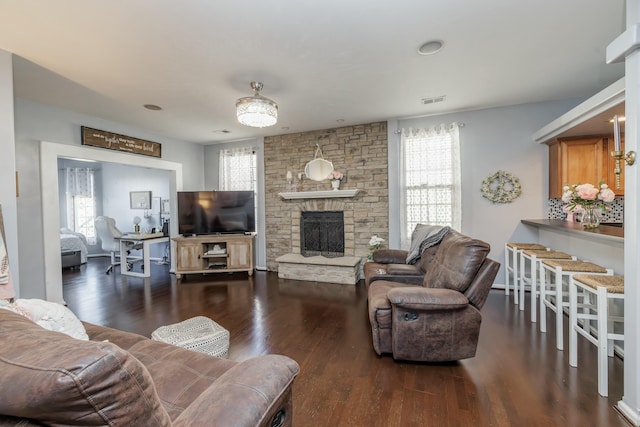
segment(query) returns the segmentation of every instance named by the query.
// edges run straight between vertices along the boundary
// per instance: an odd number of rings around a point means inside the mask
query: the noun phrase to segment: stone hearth
[[[360,265],[362,258],[358,257],[348,256],[332,258],[328,258],[321,256],[305,257],[299,254],[286,254],[277,258],[278,266],[278,277],[288,279],[355,285],[360,278]]]

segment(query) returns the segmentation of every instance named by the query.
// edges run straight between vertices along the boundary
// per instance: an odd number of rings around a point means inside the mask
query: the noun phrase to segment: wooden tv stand
[[[227,234],[223,235],[207,235],[188,237],[177,237],[172,239],[176,246],[176,278],[181,279],[183,274],[202,273],[237,272],[246,271],[249,276],[253,275],[254,267],[253,244],[254,235],[234,234]]]

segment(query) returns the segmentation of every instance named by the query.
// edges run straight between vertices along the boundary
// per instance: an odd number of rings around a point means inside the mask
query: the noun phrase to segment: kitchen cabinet
[[[590,135],[583,136],[559,138],[549,142],[549,198],[560,198],[562,194],[562,188],[566,185],[589,183],[596,185],[603,179],[618,196],[623,196],[624,183],[623,179],[624,171],[621,177],[621,188],[617,189],[615,185],[615,177],[614,172],[615,162],[610,153],[613,149],[613,135]]]

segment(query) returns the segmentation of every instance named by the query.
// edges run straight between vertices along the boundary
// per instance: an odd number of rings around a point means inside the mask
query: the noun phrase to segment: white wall
[[[134,217],[141,218],[140,227],[143,232],[150,232],[154,228],[162,228],[160,217],[160,204],[158,198],[169,199],[170,194],[169,187],[169,171],[163,170],[142,168],[110,163],[102,163],[102,185],[101,189],[102,207],[102,215],[114,218],[118,229],[125,233],[134,231]],[[129,191],[151,191],[152,201],[151,209],[147,210],[131,209]],[[151,245],[151,256],[161,258],[164,250],[161,245]]]
[[[462,182],[462,233],[487,241],[491,246],[491,257],[502,264],[504,263],[504,243],[510,241],[534,241],[537,237],[532,231],[520,223],[521,219],[546,218],[548,195],[548,153],[546,145],[536,144],[532,138],[534,132],[578,104],[581,100],[574,99],[521,105],[402,120],[397,120],[397,128],[428,127],[442,123],[459,122],[464,123],[464,127],[460,128]],[[522,195],[511,204],[494,204],[481,196],[481,184],[484,179],[499,170],[504,170],[518,177],[522,186]],[[396,129],[390,129],[390,151],[398,152],[400,136],[392,132]],[[395,230],[395,235],[390,235],[390,244],[397,248],[399,244],[398,228],[390,227],[390,232]],[[390,207],[399,206],[398,192],[390,192]],[[391,162],[389,166],[389,177],[398,176],[397,162]],[[390,223],[399,223],[399,210],[391,208]],[[496,279],[497,284],[505,282],[502,267]],[[398,156],[389,155],[394,159]]]
[[[144,231],[149,231],[153,228],[162,226],[159,216],[160,208],[157,198],[169,199],[169,175],[168,171],[153,169],[146,169],[109,163],[104,163],[102,167],[102,198],[103,206],[101,214],[115,218],[118,229],[124,232],[134,230],[133,218],[137,216],[141,218],[140,228]],[[152,205],[150,210],[130,209],[129,191],[152,191]],[[145,212],[149,215],[145,218]]]
[[[20,174],[21,196],[18,200],[17,209],[18,215],[17,228],[19,239],[19,256],[30,261],[20,265],[20,284],[21,296],[25,298],[45,298],[45,277],[43,239],[43,220],[49,213],[42,208],[39,144],[42,141],[81,146],[81,126],[86,126],[162,143],[162,159],[182,164],[182,184],[184,189],[200,188],[204,185],[203,158],[204,146],[164,137],[142,129],[101,119],[91,116],[16,98],[15,103],[15,145],[17,170]],[[137,158],[137,161],[146,161],[145,156],[127,155]]]
[[[2,209],[5,232],[7,252],[9,256],[10,266],[15,288],[19,290],[20,277],[19,270],[19,250],[17,225],[17,205],[15,179],[15,170],[14,115],[12,54],[0,49],[0,183],[0,203]]]

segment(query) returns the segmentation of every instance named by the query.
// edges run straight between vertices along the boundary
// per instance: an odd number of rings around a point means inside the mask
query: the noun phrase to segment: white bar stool
[[[512,277],[514,294],[514,303],[518,305],[518,273],[519,251],[526,249],[547,249],[544,245],[533,243],[523,243],[507,242],[505,245],[505,295],[510,295],[510,276]]]
[[[548,308],[556,313],[556,346],[558,350],[564,350],[563,335],[563,325],[564,307],[569,308],[569,299],[568,290],[564,291],[564,282],[563,277],[569,279],[572,275],[581,273],[605,275],[613,275],[613,270],[605,268],[596,264],[587,261],[567,260],[542,260],[540,263],[540,331],[546,333],[546,309]],[[546,279],[547,273],[554,276],[552,281]]]
[[[613,347],[614,341],[624,341],[624,333],[614,333],[614,323],[624,323],[624,317],[620,315],[610,315],[609,303],[616,300],[624,301],[624,276],[612,276],[577,274],[570,278],[569,287],[570,291],[569,362],[571,366],[577,367],[577,337],[579,333],[598,348],[598,393],[604,397],[608,397],[608,358],[613,356]],[[596,327],[597,339],[591,332],[593,319],[596,321]]]
[[[537,288],[539,280],[538,276],[539,264],[542,260],[576,260],[576,257],[560,251],[537,249],[527,249],[520,252],[520,267],[519,271],[520,277],[520,310],[524,310],[524,304],[525,286],[529,284],[530,290],[531,304],[531,320],[534,324],[537,320],[537,300],[539,292]],[[527,276],[527,260],[530,264],[529,271],[529,276]]]

